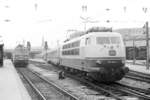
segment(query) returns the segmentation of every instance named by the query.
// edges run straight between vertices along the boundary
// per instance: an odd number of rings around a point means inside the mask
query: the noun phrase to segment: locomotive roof
[[[80,40],[81,38],[85,38],[91,36],[121,36],[121,34],[117,32],[90,32],[90,33],[83,35],[82,36],[71,39],[64,42],[63,44],[70,42],[77,41],[75,40]]]
[[[64,42],[65,42],[72,39],[80,37],[87,34],[99,32],[112,32],[112,28],[108,27],[93,27],[91,28],[90,28],[86,31],[77,31],[71,34],[70,33],[69,39],[65,40]]]
[[[104,27],[93,27],[89,29],[85,32],[87,33],[94,32],[112,32],[112,28]]]

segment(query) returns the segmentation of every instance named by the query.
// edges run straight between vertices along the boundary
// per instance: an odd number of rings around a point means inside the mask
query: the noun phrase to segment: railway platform
[[[0,80],[0,99],[3,100],[31,100],[31,98],[28,93],[21,80],[14,67],[11,61],[12,60],[4,60],[4,64],[3,67],[0,67],[0,77],[1,75]]]
[[[131,70],[139,72],[146,74],[150,74],[150,65],[148,70],[146,67],[145,62],[146,61],[138,60],[140,61],[137,60],[134,65],[133,62],[134,61],[129,60],[128,62],[127,60],[126,66]]]
[[[45,63],[47,62],[42,59],[30,59],[31,62],[36,62]]]

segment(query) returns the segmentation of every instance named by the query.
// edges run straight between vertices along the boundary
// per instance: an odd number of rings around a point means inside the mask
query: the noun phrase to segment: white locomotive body
[[[97,80],[105,82],[111,82],[116,81],[122,79],[122,77],[130,70],[126,67],[125,66],[125,60],[126,58],[125,53],[125,49],[124,45],[123,40],[120,34],[115,32],[91,32],[89,33],[76,38],[70,40],[63,43],[59,48],[54,51],[48,53],[48,55],[52,55],[51,56],[48,56],[48,60],[50,60],[50,62],[63,66],[67,69],[69,69],[77,71],[84,72],[88,75]],[[52,52],[53,53],[53,57],[52,54]]]

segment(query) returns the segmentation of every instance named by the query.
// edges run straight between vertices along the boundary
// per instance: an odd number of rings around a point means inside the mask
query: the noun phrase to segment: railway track
[[[124,77],[129,78],[140,81],[150,83],[150,75],[148,74],[143,73],[134,71],[132,71],[130,69],[129,73]]]
[[[122,85],[118,83],[115,83],[114,85],[114,83],[110,85],[111,84],[104,84],[96,82],[91,81],[91,83],[89,79],[87,82],[87,79],[81,78],[79,75],[78,77],[68,74],[66,74],[67,76],[79,81],[86,84],[88,86],[92,88],[97,91],[98,91],[102,94],[109,97],[112,97],[118,100],[126,100],[128,98],[133,98],[131,97],[135,98],[137,97],[144,100],[148,100],[150,99],[149,96],[145,95],[144,93],[148,92],[145,90],[139,89],[141,88],[136,88],[129,86]],[[47,66],[46,66],[43,68],[48,67],[49,66]],[[49,68],[45,68],[47,69]]]
[[[113,88],[115,87],[116,88],[120,91],[127,93],[130,95],[132,95],[140,98],[140,100],[142,99],[147,100],[149,100],[150,98],[150,91],[145,89],[137,88],[122,84],[115,82],[116,83],[112,84]]]
[[[139,88],[137,88],[130,86],[118,83],[106,84],[101,83],[97,82],[95,82],[79,77],[81,76],[77,77],[69,74],[67,74],[67,76],[77,80],[83,83],[84,83],[90,87],[100,92],[104,92],[101,94],[105,94],[104,95],[112,97],[118,100],[127,100],[129,98],[137,98],[141,100],[150,100],[150,91],[148,90],[143,89]],[[44,68],[48,69],[50,68],[45,68],[49,66],[45,66]]]
[[[19,68],[17,69],[26,80],[30,85],[36,93],[38,95],[39,99],[40,100],[78,100],[80,99],[70,93],[62,89],[56,85],[57,84],[52,83],[43,77],[34,72],[29,70],[30,69],[24,68]]]
[[[126,100],[123,96],[125,96],[125,94],[123,95],[123,94],[119,92],[114,90],[115,89],[110,88],[109,85],[107,86],[103,84],[95,82],[91,81],[93,82],[89,82],[92,80],[83,79],[85,78],[78,77],[68,74],[66,74],[67,76],[79,81],[92,88],[95,90],[96,90],[100,92],[104,95],[105,95],[109,97],[109,96],[114,98],[118,100]]]
[[[144,62],[139,63],[135,62],[135,65],[139,65],[146,66],[146,63]],[[133,62],[127,62],[125,63],[132,64],[133,64]]]
[[[149,93],[149,90],[141,89],[142,88],[137,88],[122,84],[118,83],[113,83],[109,84],[97,82],[94,81],[93,83],[93,81],[91,82],[84,79],[81,79],[81,78],[70,75],[68,76],[71,77],[77,80],[87,84],[88,85],[93,88],[99,91],[102,91],[106,93],[106,95],[108,95],[109,97],[109,95],[117,99],[118,100],[126,100],[131,97],[139,98],[141,100],[150,100],[150,95],[146,95]],[[123,97],[126,96],[126,98]]]

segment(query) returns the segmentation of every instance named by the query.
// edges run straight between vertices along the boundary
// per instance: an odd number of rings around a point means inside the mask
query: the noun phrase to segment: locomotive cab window
[[[110,44],[110,40],[109,37],[96,37],[96,40],[97,44]]]
[[[120,42],[120,38],[118,37],[110,37],[111,43],[114,44],[119,44]]]
[[[120,37],[97,37],[96,40],[97,44],[120,44],[121,40]]]

